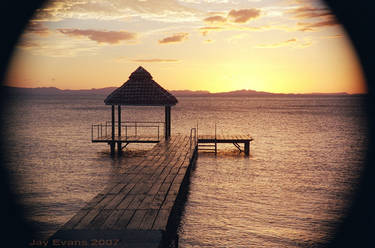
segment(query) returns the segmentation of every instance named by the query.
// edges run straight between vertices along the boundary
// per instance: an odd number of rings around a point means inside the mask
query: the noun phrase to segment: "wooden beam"
[[[121,105],[118,105],[118,138],[119,136],[118,140],[122,140],[121,139],[121,112]],[[121,155],[122,153],[122,143],[119,141],[117,142],[118,148],[117,147],[118,151],[118,155]]]
[[[250,141],[246,141],[245,143],[244,141],[244,145],[245,155],[248,156],[250,155]]]
[[[111,120],[112,128],[112,142],[110,142],[111,149],[111,153],[112,157],[114,155],[115,147],[115,141],[114,143],[115,135],[115,106],[113,105],[111,106],[112,112],[112,116]]]
[[[169,106],[165,106],[165,138],[166,140],[170,138],[171,134],[171,107]]]

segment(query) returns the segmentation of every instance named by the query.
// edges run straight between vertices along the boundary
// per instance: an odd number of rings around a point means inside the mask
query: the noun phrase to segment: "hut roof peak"
[[[108,105],[124,105],[147,106],[173,106],[178,102],[176,98],[170,93],[153,80],[151,74],[141,66],[140,66],[129,76],[129,80],[120,87],[113,91],[104,101]]]
[[[152,79],[152,77],[150,73],[145,69],[141,66],[139,66],[134,72],[133,71],[129,77],[129,79],[141,79],[148,80]]]

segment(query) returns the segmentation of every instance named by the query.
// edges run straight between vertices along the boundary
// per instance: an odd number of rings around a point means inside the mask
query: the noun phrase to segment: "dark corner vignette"
[[[357,52],[367,82],[368,92],[366,103],[369,131],[368,136],[369,146],[365,168],[362,177],[361,187],[357,193],[349,212],[342,223],[336,231],[336,234],[327,247],[374,247],[375,241],[374,234],[375,212],[375,201],[373,197],[373,190],[375,186],[375,176],[374,167],[375,163],[374,134],[373,130],[374,126],[375,106],[374,90],[375,74],[375,55],[374,50],[375,38],[370,31],[373,23],[371,3],[370,1],[326,0],[325,1],[345,28]],[[24,216],[25,210],[19,206],[10,186],[7,168],[1,165],[0,169],[1,217],[1,247],[28,247],[28,242],[32,239],[34,231],[33,227],[26,223]],[[41,0],[23,1],[19,0],[5,1],[0,9],[1,29],[3,33],[1,41],[0,54],[0,78],[2,83],[7,69],[7,65],[12,54],[14,46],[28,21],[36,9],[41,7],[45,1]],[[7,107],[7,93],[1,90],[0,112]],[[1,136],[0,141],[0,164],[3,165],[5,153],[3,140]],[[0,127],[3,132],[3,123],[0,123]]]

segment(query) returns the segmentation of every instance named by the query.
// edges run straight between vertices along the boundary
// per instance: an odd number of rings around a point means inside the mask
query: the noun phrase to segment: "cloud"
[[[103,0],[99,1],[95,0],[82,0],[78,1],[70,0],[56,0],[54,1],[50,1],[41,9],[37,10],[34,20],[47,21],[56,21],[69,18],[82,19],[103,19],[108,20],[123,19],[135,15],[150,19],[160,18],[168,22],[172,17],[189,18],[197,13],[197,11],[182,4],[175,0]]]
[[[216,32],[230,30],[245,31],[262,32],[272,30],[278,30],[288,32],[292,32],[297,31],[301,28],[300,27],[287,25],[277,25],[273,24],[271,25],[251,26],[234,25],[229,23],[229,24],[224,25],[220,26],[208,26],[202,27],[198,29],[202,34],[204,36],[205,36],[210,32]]]
[[[245,23],[252,19],[256,18],[260,16],[260,10],[258,9],[254,9],[254,8],[252,9],[244,9],[236,10],[232,9],[228,14],[228,18],[233,22],[238,23]]]
[[[314,31],[318,28],[333,26],[337,25],[339,24],[336,19],[333,18],[331,19],[316,22],[304,23],[298,23],[296,24],[300,27],[299,30],[302,31]]]
[[[22,37],[18,43],[17,46],[24,49],[29,49],[37,47],[39,47],[39,43],[33,40],[27,39],[26,37]]]
[[[256,47],[261,48],[276,48],[290,45],[291,44],[297,42],[297,39],[295,38],[294,38],[281,42],[270,44],[261,44],[256,46]]]
[[[199,31],[203,34],[201,35],[205,36],[209,33],[207,32],[214,31],[220,31],[224,29],[223,27],[218,27],[211,26],[207,27],[203,27],[199,28]]]
[[[166,63],[177,62],[180,60],[172,59],[165,59],[157,58],[153,58],[151,59],[135,59],[131,60],[132,62],[149,63]]]
[[[27,26],[25,31],[29,33],[37,34],[41,36],[48,36],[50,34],[50,30],[42,23],[40,22],[33,21],[29,22]]]
[[[83,29],[56,29],[62,34],[74,37],[86,37],[91,40],[95,41],[99,43],[116,44],[122,41],[132,41],[136,39],[136,34],[134,33],[129,32],[125,31],[103,31],[99,30]]]
[[[292,14],[295,18],[302,19],[310,18],[323,17],[332,16],[332,14],[328,8],[322,7],[317,7],[311,6],[305,5],[307,6],[303,6],[289,10],[288,9],[287,13]]]
[[[224,23],[228,20],[226,18],[218,15],[214,15],[216,16],[211,16],[204,19],[205,22],[212,23]]]
[[[244,9],[236,10],[232,9],[227,13],[227,17],[223,17],[224,13],[216,12],[212,12],[212,15],[202,20],[209,24],[207,25],[213,24],[220,25],[218,26],[211,26],[203,27],[199,29],[201,33],[205,36],[211,31],[234,30],[244,30],[243,26],[237,25],[240,24],[247,23],[247,22],[260,16],[260,9]]]
[[[324,39],[331,39],[342,38],[345,36],[341,34],[335,34],[337,35],[332,35],[322,36],[319,38]]]
[[[158,41],[161,44],[176,43],[181,42],[186,39],[187,39],[189,34],[187,33],[177,33],[179,34],[175,34],[171,36],[166,37]]]
[[[97,46],[91,46],[88,44],[82,45],[82,41],[68,40],[54,40],[54,42],[43,40],[35,40],[25,39],[21,38],[21,39],[17,46],[22,49],[26,50],[32,54],[40,56],[55,57],[74,57],[78,55],[83,53],[86,55],[95,55],[98,48]]]
[[[315,2],[309,1],[311,2],[298,2],[299,7],[294,7],[284,12],[287,14],[292,15],[292,17],[296,19],[309,20],[308,22],[301,22],[303,21],[297,23],[297,30],[302,31],[315,31],[320,28],[330,26],[334,26],[339,24],[335,17],[327,7]]]
[[[277,48],[282,47],[289,46],[297,48],[301,48],[310,46],[312,43],[312,41],[307,39],[301,41],[296,39],[297,38],[291,38],[291,39],[281,42],[269,44],[262,44],[255,46],[258,48]]]

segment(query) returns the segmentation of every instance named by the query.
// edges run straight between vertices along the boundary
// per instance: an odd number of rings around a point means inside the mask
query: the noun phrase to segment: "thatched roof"
[[[153,80],[151,74],[144,69],[144,68],[140,66],[130,75],[129,80],[125,82],[122,86],[115,90],[104,100],[105,104],[110,105],[125,105],[148,106],[169,106],[174,105],[178,102],[175,96],[171,94],[157,83]]]

